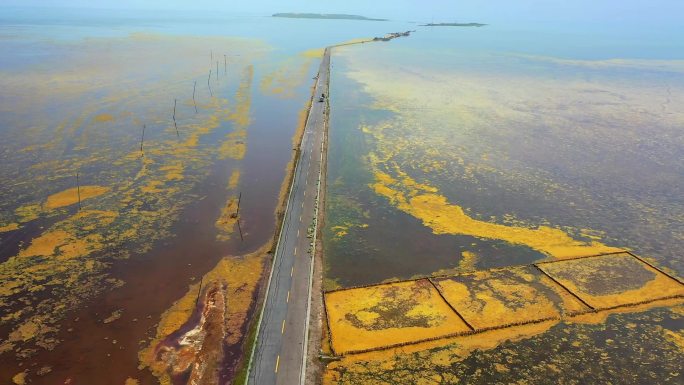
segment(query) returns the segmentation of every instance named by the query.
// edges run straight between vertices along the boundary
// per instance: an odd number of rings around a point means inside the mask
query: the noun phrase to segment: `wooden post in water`
[[[195,79],[193,89],[193,102],[195,109],[196,113],[198,112],[197,109],[195,98],[196,89],[196,85],[197,81]]]
[[[217,76],[217,80],[218,82],[219,66],[219,61],[216,61]]]
[[[144,156],[143,146],[144,140],[144,138],[146,126],[144,123],[143,127],[141,139],[140,148],[141,156]]]
[[[203,277],[201,277],[199,288],[196,300],[196,304],[195,306],[199,305],[198,304],[199,299],[201,294],[202,285],[203,281]]]
[[[239,195],[237,207],[236,214],[236,216],[239,216],[239,212],[241,199],[241,193],[240,191]]]
[[[244,241],[243,234],[241,228],[239,217],[238,216],[237,223],[238,227],[240,236],[241,237],[241,241]]]
[[[174,99],[174,105],[173,118],[175,129],[177,134],[177,138],[180,138],[178,129],[175,116],[176,112],[176,109],[177,99]]]
[[[207,83],[210,93],[210,94],[213,98],[213,95],[210,84],[211,74],[212,70],[210,69],[209,73],[209,77],[208,78]]]
[[[76,177],[77,190],[78,204],[78,209],[80,212],[81,208],[81,204],[80,189],[79,172],[77,172]]]

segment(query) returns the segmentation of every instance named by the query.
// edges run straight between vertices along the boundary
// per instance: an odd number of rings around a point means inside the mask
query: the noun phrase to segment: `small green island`
[[[387,19],[381,19],[369,18],[362,16],[358,15],[338,14],[328,14],[306,13],[276,13],[271,16],[274,17],[289,18],[312,19],[326,19],[349,20],[376,21],[387,21]]]
[[[457,27],[482,27],[487,25],[488,24],[476,23],[459,23],[454,22],[450,23],[430,23],[421,25],[419,26],[436,27],[446,26]]]

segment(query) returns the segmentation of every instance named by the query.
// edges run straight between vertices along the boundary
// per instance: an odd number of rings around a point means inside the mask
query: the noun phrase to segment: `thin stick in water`
[[[196,100],[195,102],[196,85],[197,81],[195,79],[193,89],[193,102],[195,109],[196,113],[198,112],[197,109]]]
[[[244,241],[243,237],[243,233],[242,232],[239,218],[238,217],[237,223],[239,231],[240,237],[241,237],[241,241]]]
[[[174,99],[174,105],[173,118],[175,129],[177,134],[177,138],[180,138],[178,129],[175,116],[176,110],[177,99]]]
[[[228,56],[224,55],[224,73],[227,74],[227,57]]]
[[[237,205],[236,213],[236,217],[239,213],[241,198],[241,193],[240,191]]]
[[[146,126],[144,123],[141,137],[140,148],[141,156],[144,156],[143,147],[144,138]]]
[[[196,300],[196,304],[195,306],[199,305],[198,304],[199,299],[201,294],[202,285],[203,281],[203,277],[201,277],[199,288]]]
[[[217,80],[218,82],[219,68],[219,63],[220,62],[216,61],[216,66],[217,70],[216,75],[217,73]]]
[[[210,93],[210,94],[213,98],[213,95],[210,84],[211,74],[211,70],[212,72],[211,68],[209,72],[209,76],[207,82],[207,83]]]
[[[81,208],[81,202],[80,189],[79,172],[77,172],[76,177],[77,190],[78,204],[78,209],[80,212]]]

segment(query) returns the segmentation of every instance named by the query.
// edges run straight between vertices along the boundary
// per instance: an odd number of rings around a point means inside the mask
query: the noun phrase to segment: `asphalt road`
[[[313,100],[303,136],[299,161],[297,165],[285,215],[266,296],[264,308],[248,377],[248,384],[253,385],[287,384],[292,385],[303,383],[305,375],[304,355],[306,351],[307,315],[310,298],[312,257],[311,244],[314,238],[308,238],[308,229],[313,225],[318,183],[322,159],[321,154],[326,122],[324,114],[327,102],[318,102],[322,93],[328,94],[330,59],[330,50],[326,49],[320,67]]]

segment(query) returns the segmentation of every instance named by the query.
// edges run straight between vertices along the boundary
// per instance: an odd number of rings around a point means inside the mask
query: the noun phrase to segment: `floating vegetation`
[[[614,254],[539,264],[535,266],[522,266],[460,274],[454,276],[387,284],[336,291],[325,294],[332,348],[339,354],[375,350],[442,337],[503,328],[579,316],[579,322],[592,322],[593,315],[586,317],[581,316],[599,310],[623,308],[619,311],[629,311],[626,306],[644,304],[675,298],[684,298],[684,285],[628,254]],[[449,314],[457,317],[456,328],[445,334],[441,321],[447,320]],[[587,294],[588,286],[608,292]],[[369,333],[368,338],[348,340],[348,336],[356,336]],[[417,310],[418,302],[432,308],[427,311]],[[433,284],[438,296],[427,295],[432,289]],[[420,333],[412,333],[411,327],[422,328]],[[395,329],[405,331],[400,334],[392,333]],[[426,317],[426,313],[436,314],[431,318]]]
[[[3,169],[0,176],[6,182],[0,188],[4,199],[0,205],[0,234],[27,229],[18,242],[16,254],[7,256],[0,268],[0,323],[5,334],[0,337],[0,354],[25,360],[45,350],[54,350],[60,343],[61,325],[67,315],[82,307],[83,303],[123,285],[123,281],[108,275],[116,261],[149,252],[156,241],[171,237],[173,225],[184,208],[200,199],[193,191],[211,173],[211,166],[229,152],[227,163],[241,160],[246,150],[247,128],[250,122],[252,67],[248,62],[265,48],[261,44],[240,39],[208,39],[199,43],[197,39],[148,35],[134,35],[122,38],[100,38],[74,43],[58,43],[74,46],[62,66],[58,63],[36,76],[24,77],[25,73],[0,77],[2,88],[17,95],[12,112],[3,116],[5,147],[16,151],[2,153]],[[244,58],[235,66],[242,65],[244,75],[233,102],[228,99],[229,90],[223,90],[214,97],[196,92],[197,114],[191,99],[192,77],[203,71],[204,61],[196,54],[208,44],[218,44],[243,51]],[[174,117],[179,130],[178,137],[165,100],[168,94],[183,95],[178,101]],[[161,80],[148,71],[159,63],[172,63],[173,72]],[[235,145],[222,150],[220,141],[206,139],[229,136]],[[126,309],[120,309],[100,320],[106,324],[114,322]],[[146,122],[144,154],[139,151],[141,122]],[[35,109],[53,110],[59,111],[53,116],[34,115]],[[33,100],[27,95],[47,95],[47,99]],[[79,170],[81,185],[76,187],[75,170]],[[238,184],[240,172],[236,173],[230,184]],[[85,102],[94,93],[105,95]],[[183,51],[184,60],[177,60],[178,51]],[[103,60],[107,65],[95,65],[94,61]],[[80,212],[74,206],[80,200],[82,204]],[[104,79],[126,79],[114,83]],[[226,224],[223,234],[232,232]],[[130,51],[140,56],[132,60]],[[24,120],[29,121],[32,127],[25,127]]]
[[[666,100],[681,100],[681,86],[673,77],[680,63],[659,61],[556,61],[544,59],[493,54],[492,56],[432,49],[427,61],[423,51],[399,40],[389,47],[363,45],[335,48],[331,103],[331,161],[328,199],[355,199],[365,217],[351,211],[339,216],[334,207],[328,206],[326,230],[345,228],[347,222],[369,224],[368,231],[355,232],[353,244],[329,231],[326,241],[330,277],[348,285],[376,282],[392,277],[406,278],[456,268],[463,250],[478,254],[478,268],[498,267],[544,259],[603,253],[628,248],[658,259],[659,265],[681,270],[683,260],[675,246],[683,241],[677,229],[683,206],[671,198],[681,189],[682,162],[676,161],[683,145],[675,131],[684,111]],[[419,251],[418,243],[429,248],[419,267],[410,262]],[[383,230],[398,225],[404,237],[395,237]],[[640,80],[639,70],[661,83]],[[374,263],[393,267],[376,269]],[[472,65],[480,59],[486,66]]]
[[[44,207],[46,209],[53,209],[72,205],[103,194],[109,191],[109,188],[100,186],[81,186],[68,189],[58,193],[53,194],[47,197]]]
[[[334,49],[335,70],[332,75],[330,146],[325,237],[326,256],[325,281],[329,288],[439,275],[432,280],[444,299],[474,330],[434,341],[409,343],[404,334],[384,341],[386,348],[343,351],[340,360],[326,364],[324,384],[386,384],[533,383],[629,383],[642,382],[677,383],[681,377],[681,284],[621,250],[634,249],[671,276],[680,276],[684,263],[680,253],[682,205],[676,194],[682,187],[681,137],[678,133],[684,110],[671,102],[682,99],[681,63],[674,61],[628,60],[589,61],[503,55],[497,52],[457,52],[425,39],[420,49],[401,39],[386,47],[363,45]],[[336,335],[333,321],[330,330],[334,354]],[[607,252],[612,256],[573,259]],[[333,291],[330,295],[370,288]],[[357,224],[369,224],[362,230],[353,227]]]
[[[376,182],[372,186],[373,190],[378,194],[385,197],[397,208],[423,221],[425,225],[430,227],[435,234],[453,234],[468,235],[481,238],[498,239],[514,244],[521,244],[540,251],[556,258],[566,258],[585,255],[599,254],[620,251],[621,249],[604,245],[597,241],[584,242],[575,240],[562,230],[547,226],[540,226],[534,228],[504,225],[475,219],[468,215],[460,206],[449,203],[446,197],[437,193],[437,189],[428,185],[418,183],[400,170],[395,171],[404,177],[397,179],[381,171],[375,171]],[[378,159],[372,153],[370,159]]]
[[[677,345],[668,335],[682,332],[659,326],[663,320],[672,325],[684,319],[676,311],[682,307],[681,303],[664,303],[675,308],[634,309],[632,313],[608,315],[606,321],[599,324],[545,322],[486,332],[386,350],[342,357],[340,361],[329,363],[325,371],[323,383],[327,385],[379,385],[500,383],[550,383],[559,379],[571,383],[591,382],[629,384],[640,378],[648,378],[656,383],[676,383],[681,376],[681,354]],[[585,370],[575,370],[578,366]]]
[[[647,265],[628,254],[619,254],[593,258],[562,261],[555,263],[539,264],[540,268],[584,301],[596,309],[602,309],[639,303],[660,298],[684,296],[684,285]]]
[[[218,230],[217,239],[222,241],[226,241],[230,239],[230,235],[234,232],[234,227],[238,220],[238,196],[232,196],[226,203],[226,205],[222,208],[220,216],[216,219],[216,226]]]
[[[323,57],[324,49],[313,49],[303,52],[297,57],[293,57],[282,61],[279,66],[262,77],[259,87],[262,94],[277,96],[283,98],[293,98],[296,87],[304,83],[308,78],[311,66],[314,60],[318,60]]]
[[[507,269],[469,273],[447,278],[434,279],[436,286],[443,294],[446,301],[459,312],[472,327],[477,330],[549,319],[559,319],[562,314],[588,311],[590,309],[533,267],[521,267]]]
[[[407,342],[443,336],[469,330],[465,323],[450,309],[430,282],[423,280],[327,293],[325,299],[333,349],[338,354],[382,347]]]

